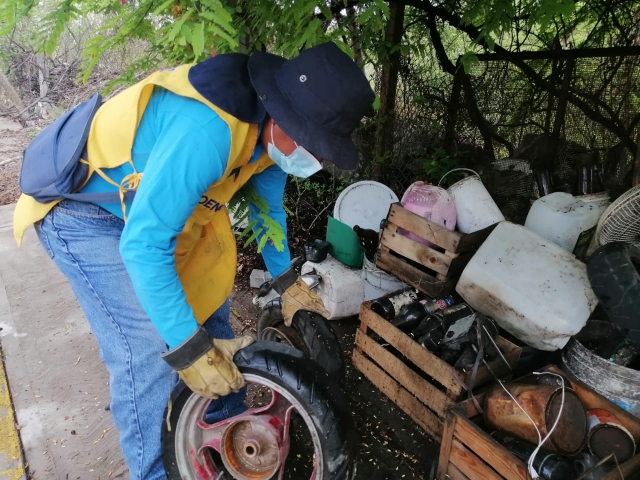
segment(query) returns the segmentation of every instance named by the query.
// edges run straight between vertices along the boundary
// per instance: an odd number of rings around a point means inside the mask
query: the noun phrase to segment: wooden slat
[[[418,424],[421,428],[435,439],[439,441],[442,432],[443,422],[417,399],[372,362],[365,357],[362,353],[355,349],[353,355],[353,365],[363,374],[383,393]]]
[[[393,256],[390,252],[380,249],[376,256],[376,265],[383,270],[391,273],[405,282],[412,285],[419,290],[433,297],[439,298],[453,292],[458,279],[454,279],[447,281],[440,281],[433,276],[420,270],[397,257]]]
[[[484,459],[480,458],[468,449],[462,444],[458,440],[454,439],[452,445],[450,458],[450,462],[454,465],[465,475],[472,480],[504,480],[502,477],[489,467],[486,461],[492,461],[488,458]]]
[[[485,367],[481,366],[476,376],[475,385],[476,387],[494,379],[493,373],[503,380],[505,375],[509,374],[511,371],[505,364],[502,358],[498,357],[488,362],[493,374]],[[504,357],[512,368],[517,366],[522,350],[522,349],[503,337],[499,336],[496,339],[496,343],[503,353]],[[462,376],[462,381],[467,387],[471,375],[471,371],[466,371]]]
[[[506,449],[468,420],[461,416],[456,411],[455,438],[464,441],[466,446],[481,458],[486,459],[491,462],[491,466],[499,473],[506,478],[512,480],[527,480],[527,474],[525,464],[514,456]]]
[[[462,235],[456,250],[454,251],[457,253],[462,253],[477,250],[496,227],[497,223],[482,230],[469,234]]]
[[[456,411],[462,416],[468,419],[472,419],[477,416],[481,414],[478,410],[475,403],[470,399],[460,402],[456,407]],[[483,405],[484,402],[485,392],[475,395],[475,397],[479,405]]]
[[[446,474],[441,477],[438,477],[438,480],[471,480],[467,476],[462,473],[456,466],[450,463]]]
[[[403,208],[398,203],[391,205],[387,219],[390,222],[449,251],[456,253],[462,236],[460,233],[448,230],[447,228],[425,219]]]
[[[453,413],[451,408],[446,414],[443,431],[441,439],[441,444],[438,462],[438,466],[437,470],[438,474],[438,478],[443,478],[443,474],[447,472],[450,461],[450,454],[454,437],[455,425],[457,417]]]
[[[454,403],[442,392],[407,366],[402,361],[386,350],[372,339],[361,332],[357,330],[355,343],[362,351],[384,369],[387,373],[432,410],[441,417],[444,418],[447,408]]]
[[[462,390],[462,386],[456,377],[453,367],[423,347],[383,318],[379,316],[369,308],[370,303],[366,302],[362,304],[360,314],[360,320],[404,355],[412,362],[427,374],[432,377],[446,388],[459,394]]]
[[[446,255],[437,251],[434,249],[416,242],[397,232],[395,225],[389,224],[383,231],[380,244],[395,252],[420,264],[436,272],[447,275],[452,259]]]
[[[460,275],[475,253],[475,251],[458,254],[460,255],[452,260],[447,274],[450,279],[459,275]]]

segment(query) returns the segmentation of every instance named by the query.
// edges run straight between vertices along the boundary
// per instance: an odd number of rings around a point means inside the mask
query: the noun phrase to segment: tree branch
[[[604,126],[617,136],[626,147],[635,155],[639,148],[627,132],[626,128],[619,118],[615,114],[608,118],[597,111],[571,91],[568,91],[568,101],[580,109],[587,117]],[[476,26],[462,23],[462,19],[458,16],[444,8],[432,5],[429,0],[406,0],[405,4],[423,11],[430,15],[438,17],[453,27],[465,33],[476,43],[489,50],[489,46],[480,36],[481,32]],[[558,97],[561,91],[542,77],[530,66],[525,62],[514,57],[510,57],[508,61],[519,68],[537,87]],[[594,99],[595,103],[604,110],[611,109],[601,99]],[[509,53],[506,49],[497,44],[493,48],[498,53]]]
[[[471,118],[479,129],[483,138],[485,145],[485,150],[491,157],[495,158],[492,141],[495,139],[506,146],[510,154],[513,152],[513,145],[497,133],[485,119],[477,104],[474,91],[469,78],[466,74],[462,80],[465,92],[466,104],[467,109]],[[435,52],[443,71],[452,75],[456,75],[456,67],[448,57],[439,32],[437,26],[435,15],[427,15],[426,19],[426,23],[429,29],[430,35]]]

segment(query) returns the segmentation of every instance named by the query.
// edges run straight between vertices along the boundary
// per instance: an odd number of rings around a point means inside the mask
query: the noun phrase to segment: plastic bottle
[[[534,458],[533,467],[542,479],[549,480],[566,480],[572,478],[572,465],[562,457],[554,453],[541,449]],[[506,448],[515,456],[524,462],[528,461],[536,446],[526,441],[505,434],[502,432],[496,431],[490,434],[492,437]]]
[[[387,295],[372,302],[371,307],[372,311],[389,321],[393,320],[399,313],[401,308],[406,305],[416,301],[418,296],[415,290],[406,288]]]
[[[453,305],[454,301],[450,295],[439,300],[426,299],[411,303],[402,307],[397,317],[392,322],[394,326],[405,332],[409,332],[415,329],[425,317],[437,311],[445,309]]]

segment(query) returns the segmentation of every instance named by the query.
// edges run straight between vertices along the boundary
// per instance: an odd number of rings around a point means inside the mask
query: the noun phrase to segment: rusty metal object
[[[489,427],[504,431],[535,444],[539,442],[538,435],[534,426],[529,418],[500,385],[496,385],[485,395],[484,415],[485,421]],[[564,404],[559,422],[548,440],[544,443],[544,447],[567,456],[573,456],[580,452],[586,444],[587,430],[587,417],[586,412],[579,398],[573,390],[565,388]],[[562,400],[562,387],[539,385],[510,384],[505,386],[535,423],[540,432],[541,438],[545,437],[555,422],[559,412]]]
[[[266,480],[272,478],[278,471],[282,461],[280,444],[282,440],[280,430],[266,421],[259,417],[246,417],[229,425],[223,435],[221,445],[221,456],[226,468],[233,474],[234,478],[245,480]]]
[[[623,463],[634,455],[636,447],[634,439],[632,435],[618,420],[613,414],[606,410],[602,409],[592,409],[587,412],[589,429],[588,436],[588,447],[592,454],[599,460],[603,459],[613,453],[618,463]]]
[[[536,382],[538,385],[553,386],[562,386],[562,379],[557,375],[553,373],[544,373],[536,376]]]

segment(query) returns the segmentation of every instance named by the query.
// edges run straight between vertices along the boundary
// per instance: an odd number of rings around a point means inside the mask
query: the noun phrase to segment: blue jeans
[[[132,480],[165,479],[166,475],[162,461],[161,434],[164,413],[171,390],[177,382],[177,376],[160,357],[167,347],[140,305],[119,252],[119,243],[124,224],[123,220],[94,204],[65,200],[53,209],[35,228],[44,249],[67,278],[99,344],[101,356],[110,374],[111,411],[120,436],[121,445]],[[206,418],[211,423],[242,413],[246,408],[244,403],[245,391],[213,401]],[[204,327],[212,337],[226,339],[235,337],[229,322],[229,303],[228,301],[205,322]]]

